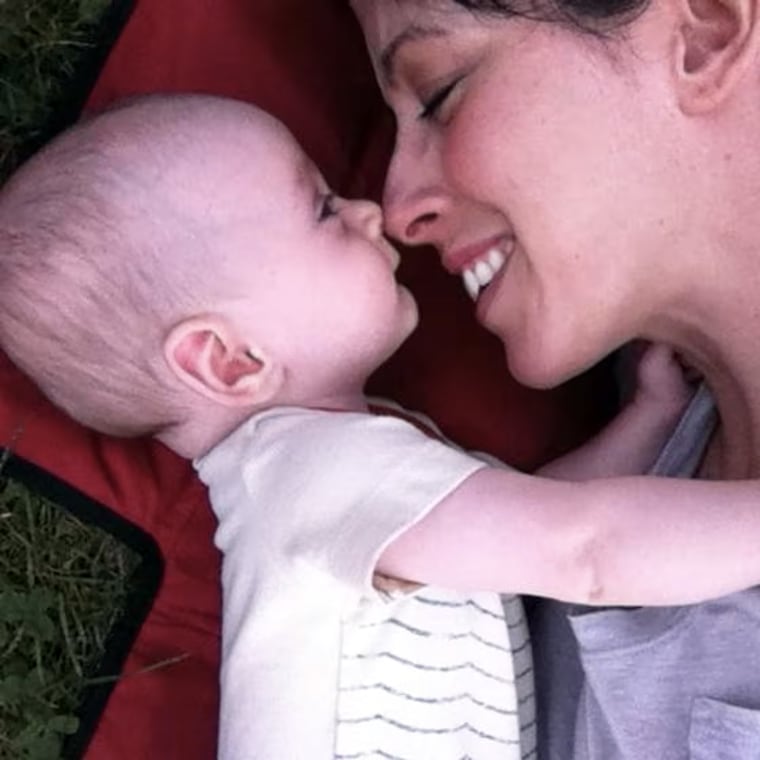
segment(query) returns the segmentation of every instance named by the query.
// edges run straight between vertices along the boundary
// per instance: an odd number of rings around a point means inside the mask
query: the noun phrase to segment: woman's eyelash
[[[318,218],[320,222],[336,214],[336,210],[334,206],[335,195],[332,193],[328,193],[323,198],[320,209]]]
[[[462,78],[456,78],[435,92],[423,105],[419,115],[419,119],[428,119],[434,116],[446,100],[460,80]]]

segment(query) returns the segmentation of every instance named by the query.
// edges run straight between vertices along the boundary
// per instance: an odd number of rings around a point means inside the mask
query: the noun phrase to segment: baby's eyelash
[[[336,214],[337,212],[334,206],[335,197],[334,193],[328,193],[323,197],[318,218],[320,222],[323,221]]]
[[[419,114],[419,118],[424,120],[432,118],[444,103],[462,77],[458,77],[436,91],[433,94],[429,99],[422,104],[422,108]]]

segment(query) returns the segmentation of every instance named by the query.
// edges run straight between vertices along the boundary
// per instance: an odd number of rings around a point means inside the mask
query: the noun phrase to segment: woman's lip
[[[490,249],[508,246],[513,238],[508,234],[500,234],[479,242],[464,246],[442,254],[441,259],[443,267],[451,274],[460,274],[476,260],[486,254]]]

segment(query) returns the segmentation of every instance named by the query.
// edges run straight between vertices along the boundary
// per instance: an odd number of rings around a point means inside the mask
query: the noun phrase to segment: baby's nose
[[[368,200],[354,200],[352,201],[347,201],[343,211],[344,217],[349,224],[370,239],[376,239],[382,236],[383,232],[383,215],[381,207],[375,202]]]

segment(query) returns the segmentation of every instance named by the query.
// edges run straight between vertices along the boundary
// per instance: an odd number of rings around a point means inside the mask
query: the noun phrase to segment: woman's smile
[[[468,294],[474,301],[478,300],[480,294],[505,267],[514,248],[514,240],[504,247],[496,246],[489,248],[487,252],[462,271],[463,283]]]
[[[477,301],[482,290],[488,286],[497,274],[503,270],[515,247],[515,239],[510,235],[500,235],[477,243],[468,245],[443,254],[442,259],[444,267],[451,273],[460,275],[465,289],[472,300]]]

